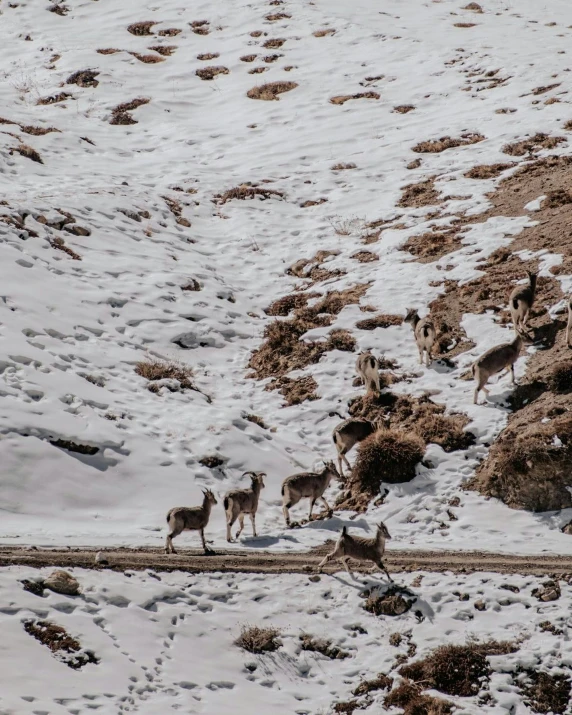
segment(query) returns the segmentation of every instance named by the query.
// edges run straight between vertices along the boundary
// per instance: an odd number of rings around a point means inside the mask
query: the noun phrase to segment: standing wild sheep
[[[264,480],[265,474],[261,472],[245,472],[242,476],[251,476],[251,489],[239,489],[233,490],[227,493],[224,498],[224,508],[226,513],[227,535],[227,541],[232,543],[231,527],[238,518],[240,525],[236,535],[237,540],[244,529],[244,515],[249,514],[251,519],[253,531],[253,536],[257,537],[255,522],[255,516],[257,511],[260,493],[261,489],[265,487]]]
[[[289,508],[295,505],[303,498],[310,498],[309,521],[312,517],[312,510],[316,501],[320,499],[326,507],[327,513],[331,513],[331,509],[323,496],[333,477],[339,479],[340,476],[335,467],[333,462],[327,462],[320,473],[309,472],[299,473],[286,478],[283,482],[281,491],[283,502],[283,512],[287,526],[290,526]]]
[[[369,352],[359,354],[356,363],[356,369],[366,388],[366,393],[380,392],[379,365],[379,361]]]
[[[568,317],[566,333],[566,344],[570,347],[572,347],[572,294],[568,300]]]
[[[206,489],[202,491],[204,495],[202,507],[179,507],[171,509],[167,515],[167,521],[169,528],[169,532],[166,539],[165,553],[176,553],[171,540],[186,530],[199,530],[204,551],[208,554],[208,550],[205,540],[204,530],[208,523],[212,506],[218,504],[215,496],[211,490]]]
[[[529,312],[534,302],[537,282],[537,274],[527,271],[528,279],[528,285],[524,286],[516,286],[510,295],[509,304],[513,323],[515,330],[525,330]]]
[[[336,426],[333,432],[332,437],[338,453],[338,463],[340,476],[344,478],[342,460],[346,463],[347,467],[351,472],[351,466],[347,460],[346,455],[353,447],[357,443],[362,441],[375,432],[378,426],[376,422],[363,419],[356,418],[354,419],[348,419]]]
[[[417,310],[413,309],[408,309],[404,322],[410,323],[413,330],[415,339],[419,352],[420,363],[422,364],[424,353],[426,354],[426,364],[429,368],[432,360],[432,348],[436,338],[436,331],[434,325],[429,318],[425,318],[421,319],[418,314]]]
[[[524,336],[517,332],[512,342],[499,345],[492,348],[487,351],[474,362],[472,366],[472,373],[477,382],[474,394],[474,404],[478,404],[478,393],[482,389],[488,397],[489,391],[485,386],[492,375],[498,374],[506,369],[511,373],[512,384],[515,384],[514,364],[518,358],[524,341]]]
[[[388,579],[393,581],[382,561],[382,557],[385,551],[385,541],[392,538],[383,522],[380,522],[377,526],[376,537],[370,538],[352,536],[347,533],[347,527],[344,526],[334,549],[331,553],[327,554],[320,563],[318,568],[320,572],[324,565],[328,562],[334,559],[341,559],[346,570],[351,576],[353,574],[348,565],[348,560],[352,558],[359,560],[365,560],[372,561],[375,565],[372,570],[374,570],[376,566],[387,575]]]

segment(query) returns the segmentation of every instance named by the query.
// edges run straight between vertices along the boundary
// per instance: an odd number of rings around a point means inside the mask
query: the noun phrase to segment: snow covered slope
[[[316,378],[320,399],[285,408],[281,396],[248,377],[247,363],[270,319],[263,309],[301,282],[284,272],[289,265],[322,249],[339,251],[326,265],[347,272],[316,288],[321,291],[372,283],[361,302],[400,315],[412,304],[423,310],[443,289],[443,277],[464,282],[478,274],[477,263],[520,231],[529,218],[498,218],[470,229],[459,250],[434,263],[421,264],[399,248],[425,225],[427,209],[396,209],[403,186],[435,175],[449,214],[482,211],[495,181],[469,180],[462,175],[474,165],[506,161],[502,145],[538,131],[563,133],[562,123],[570,118],[568,58],[572,9],[566,0],[554,0],[548,8],[531,0],[515,3],[487,0],[482,14],[466,11],[458,1],[368,0],[273,4],[220,0],[214,2],[78,0],[55,12],[33,0],[0,4],[0,499],[0,539],[7,543],[159,544],[167,508],[200,501],[200,487],[209,486],[221,496],[249,468],[269,473],[258,517],[260,539],[244,538],[241,545],[291,550],[324,542],[347,520],[344,515],[289,533],[282,525],[279,485],[284,477],[334,456],[331,432],[353,389],[355,353],[333,351],[303,372]],[[434,469],[421,468],[414,482],[392,489],[384,505],[351,523],[366,530],[382,517],[394,537],[392,547],[478,548],[513,551],[572,551],[570,539],[558,530],[572,515],[529,515],[459,490],[507,419],[502,407],[472,406],[472,383],[455,380],[478,354],[507,335],[489,316],[465,316],[464,327],[477,346],[461,357],[456,371],[420,368],[408,325],[367,332],[354,327],[363,314],[356,305],[345,307],[331,327],[350,329],[361,348],[382,352],[416,377],[394,388],[417,395],[431,389],[437,401],[468,414],[478,443],[469,450],[447,454],[433,444],[426,453]],[[152,393],[133,367],[148,355],[179,360],[193,368],[200,391]],[[424,156],[420,168],[407,169],[418,141],[479,131],[485,141]],[[366,222],[398,217],[400,223],[369,248],[380,260],[363,264],[350,257],[362,247],[358,231]],[[214,204],[213,197],[248,181],[285,193],[285,197]],[[274,80],[298,84],[277,101],[257,101],[246,96],[249,89]],[[130,112],[135,124],[109,124],[115,107],[139,98],[150,100]],[[223,513],[219,505],[207,530],[216,547],[224,542]],[[450,498],[461,495],[458,520],[441,530]],[[476,81],[495,69],[503,80],[482,92]],[[330,97],[375,91],[379,96],[332,104]],[[229,70],[206,82],[194,73],[208,65]],[[99,73],[81,84],[65,84],[73,73],[88,69]],[[198,460],[215,454],[225,461],[221,470],[203,467]],[[94,455],[68,451],[59,440],[99,449]],[[133,35],[127,27],[149,20],[151,35]],[[61,230],[67,211],[86,232]],[[272,430],[264,430],[244,417],[258,414]],[[272,37],[286,40],[278,50],[262,47]],[[558,85],[537,100],[533,88]],[[338,163],[355,163],[354,170],[332,171]],[[201,291],[181,290],[194,278]],[[400,104],[415,107],[405,114],[393,110]],[[509,387],[503,382],[493,392],[506,395]],[[566,142],[553,152],[569,152]]]

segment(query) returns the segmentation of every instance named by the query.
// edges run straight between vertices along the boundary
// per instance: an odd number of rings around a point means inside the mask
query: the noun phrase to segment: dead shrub
[[[160,36],[175,36],[181,33],[182,31],[181,29],[177,28],[167,28],[159,31],[158,34]]]
[[[112,125],[133,125],[139,122],[130,114],[126,112],[118,112],[111,115],[109,123]]]
[[[394,682],[392,678],[380,672],[376,677],[370,680],[364,680],[354,689],[352,694],[358,696],[365,695],[371,692],[381,690],[390,690]]]
[[[183,390],[187,389],[198,390],[193,381],[193,372],[192,368],[182,363],[154,358],[147,358],[136,363],[135,368],[135,373],[146,379],[151,383],[164,380],[173,381],[177,381],[181,388],[166,385],[170,391]],[[147,388],[151,390],[153,383]]]
[[[251,423],[255,424],[263,429],[268,429],[268,427],[265,423],[263,419],[257,415],[253,414],[246,413],[242,413],[242,417]]]
[[[204,53],[197,55],[197,59],[202,61],[206,61],[214,59],[219,57],[221,55],[217,52],[213,52],[215,53]]]
[[[415,106],[413,105],[398,105],[393,108],[393,112],[399,113],[401,114],[405,114],[415,110]]]
[[[103,55],[109,55],[121,52],[122,50],[115,48],[104,48],[100,49],[97,49],[96,52]]]
[[[304,651],[319,653],[330,659],[343,659],[350,657],[350,653],[336,646],[332,646],[331,641],[317,638],[307,633],[304,633],[299,636],[301,643],[301,649]]]
[[[171,56],[176,50],[178,46],[170,45],[156,45],[148,47],[148,49],[157,53],[163,56]]]
[[[337,105],[342,105],[351,100],[360,99],[380,99],[380,95],[378,93],[371,91],[366,92],[358,93],[351,95],[345,95],[335,96],[329,99],[330,103]]]
[[[251,74],[260,74],[267,71],[269,68],[261,66],[262,67],[256,67],[251,69],[248,73]]]
[[[202,289],[200,283],[195,279],[190,279],[189,282],[182,286],[181,285],[181,290],[186,291],[199,291]]]
[[[214,469],[224,465],[225,460],[215,455],[207,455],[198,460],[200,464],[210,469]]]
[[[286,317],[295,309],[301,308],[306,306],[309,299],[320,296],[318,293],[294,293],[282,297],[273,302],[271,305],[264,309],[264,312],[268,315]]]
[[[356,164],[352,162],[348,163],[340,163],[335,165],[331,167],[331,170],[334,171],[349,170],[357,168]]]
[[[461,28],[471,28],[475,26],[476,26],[475,23],[460,22],[458,23],[454,23],[454,27]]]
[[[546,199],[542,203],[542,208],[557,208],[572,203],[572,195],[567,189],[558,189],[556,190],[547,192]]]
[[[568,393],[572,390],[572,361],[566,361],[556,364],[550,371],[548,378],[548,384],[552,392],[563,394]]]
[[[322,281],[335,276],[345,275],[345,271],[341,269],[336,269],[332,270],[325,268],[321,265],[328,257],[338,255],[340,251],[320,250],[310,259],[300,259],[290,266],[286,271],[287,274],[303,279],[309,279],[315,282]]]
[[[318,386],[315,380],[312,376],[305,376],[299,378],[293,379],[285,377],[281,377],[272,381],[265,389],[269,391],[276,389],[284,398],[287,405],[290,406],[300,404],[305,401],[312,401],[318,399],[317,390]]]
[[[416,601],[414,594],[407,590],[398,586],[390,586],[385,592],[381,594],[374,590],[367,598],[364,604],[363,608],[374,615],[379,616],[399,616],[409,611]]]
[[[422,689],[417,685],[408,680],[404,680],[384,698],[384,706],[387,708],[399,708],[403,709],[403,715],[450,715],[453,711],[454,705],[447,701],[427,695],[422,693]]]
[[[80,669],[89,663],[98,664],[100,660],[90,651],[83,649],[78,640],[69,635],[64,628],[48,621],[40,620],[26,620],[23,625],[26,632],[48,648],[64,663],[69,667],[76,670]]]
[[[336,30],[332,28],[323,28],[325,29],[317,30],[312,33],[314,37],[320,38],[323,37],[333,35],[335,34]]]
[[[273,22],[278,21],[284,19],[290,19],[291,17],[292,16],[286,13],[273,13],[275,14],[270,14],[265,17],[266,21]]]
[[[518,648],[513,642],[489,640],[485,642],[470,641],[462,645],[444,645],[437,648],[422,660],[402,666],[398,672],[404,677],[409,678],[415,683],[430,687],[452,696],[470,697],[478,693],[482,686],[482,681],[490,677],[491,669],[487,657],[492,656],[504,655],[515,652]]]
[[[262,46],[267,49],[277,49],[281,47],[286,41],[286,39],[276,38],[272,38],[265,41]]]
[[[142,54],[140,53],[132,51],[128,53],[133,56],[139,61],[143,63],[150,64],[154,64],[159,63],[164,61],[164,57],[157,55]]]
[[[397,205],[404,208],[418,208],[439,203],[440,199],[439,194],[434,185],[435,176],[427,179],[415,184],[409,184],[402,188],[402,195]]]
[[[281,645],[278,629],[270,627],[262,628],[255,626],[243,626],[240,635],[235,641],[235,645],[249,652],[258,654],[276,651]]]
[[[358,700],[354,700],[348,701],[342,701],[338,702],[333,705],[333,712],[337,714],[340,713],[347,715],[352,715],[356,709],[361,709],[361,705]]]
[[[154,21],[144,21],[131,24],[127,27],[127,31],[136,36],[145,36],[152,35],[151,28],[158,23]]]
[[[56,14],[60,16],[64,16],[68,14],[70,9],[68,6],[57,2],[47,8],[47,10]]]
[[[437,414],[432,410],[428,410],[425,415],[422,408],[428,405],[422,405],[414,422],[416,432],[427,443],[439,444],[445,452],[464,450],[475,443],[476,439],[473,433],[463,429],[469,419],[464,415],[447,415]]]
[[[498,177],[503,172],[515,166],[515,163],[495,163],[497,164],[475,166],[465,173],[464,176],[471,179],[482,179],[484,180]]]
[[[250,55],[245,55],[240,57],[240,61],[247,63],[253,62],[257,57],[257,55],[255,54],[248,54]]]
[[[417,435],[400,430],[383,429],[378,431],[359,444],[357,451],[357,457],[348,486],[352,491],[357,488],[360,492],[375,496],[379,493],[382,483],[401,483],[411,481],[416,475],[416,466],[422,461],[425,450],[425,445]]]
[[[263,56],[263,61],[268,64],[274,62],[278,59],[284,55],[281,54],[271,54],[273,55],[268,55],[264,57]]]
[[[195,71],[195,74],[203,80],[212,80],[219,75],[226,75],[230,73],[227,67],[221,66],[209,66],[211,67],[200,68]]]
[[[81,256],[68,246],[65,244],[64,240],[60,237],[54,237],[48,240],[52,247],[65,253],[70,256],[74,260],[82,260]]]
[[[403,322],[403,317],[398,315],[384,314],[380,314],[370,318],[362,320],[356,323],[356,328],[363,330],[373,330],[377,328],[387,328],[391,326],[401,325]]]
[[[38,105],[48,105],[62,102],[75,97],[67,92],[61,92],[54,95],[38,99],[37,102]]]
[[[94,88],[98,86],[99,82],[96,78],[100,73],[100,72],[93,70],[87,69],[85,70],[80,70],[73,73],[66,79],[66,84],[74,84],[83,88],[93,87]]]
[[[543,149],[547,150],[555,148],[561,143],[567,140],[563,137],[550,136],[544,133],[538,133],[531,137],[517,142],[507,144],[502,147],[503,153],[513,156],[523,156],[528,153],[533,153]]]
[[[280,81],[282,82],[274,82],[261,85],[248,90],[247,95],[249,98],[267,101],[279,100],[278,95],[292,90],[299,86],[294,82]]]
[[[420,263],[427,263],[435,261],[460,247],[460,241],[461,235],[456,227],[448,230],[438,231],[432,231],[419,235],[410,236],[404,244],[402,248],[415,256]]]
[[[248,183],[246,183],[228,190],[221,194],[216,194],[213,199],[213,203],[219,205],[223,205],[232,199],[243,200],[258,198],[263,201],[272,198],[285,199],[284,193],[280,191],[263,187],[254,186]]]
[[[559,674],[551,674],[536,670],[526,670],[526,680],[521,686],[525,699],[525,704],[537,713],[552,713],[560,715],[565,713],[569,702],[571,682],[569,675]]]
[[[362,263],[374,262],[379,260],[379,255],[370,251],[364,250],[360,250],[349,257]]]
[[[122,103],[113,108],[111,117],[109,123],[113,125],[130,125],[139,123],[132,116],[130,112],[150,102],[150,98],[138,97],[128,102]]]
[[[540,86],[533,89],[531,93],[536,96],[547,92],[558,87],[562,83],[555,83],[553,84],[544,86]]]
[[[44,164],[40,154],[32,147],[28,145],[24,144],[19,144],[19,145],[9,152],[15,151],[22,156],[31,160],[37,163]]]
[[[190,23],[191,28],[193,33],[200,35],[208,35],[210,32],[209,21],[205,20],[198,21],[194,21]]]
[[[459,138],[454,138],[446,136],[436,140],[430,140],[422,142],[413,147],[412,151],[419,153],[440,153],[451,148],[466,146],[472,145],[483,141],[485,137],[479,133],[473,132],[463,133]]]

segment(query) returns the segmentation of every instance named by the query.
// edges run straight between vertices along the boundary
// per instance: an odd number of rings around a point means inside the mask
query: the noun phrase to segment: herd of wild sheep
[[[365,439],[381,426],[378,422],[357,418],[343,421],[333,430],[333,440],[337,451],[339,472],[332,461],[326,463],[321,471],[294,474],[283,481],[281,491],[284,518],[287,526],[291,526],[289,509],[305,498],[310,499],[309,521],[317,499],[322,502],[328,516],[333,513],[323,495],[333,479],[343,479],[343,461],[351,471],[346,455],[355,444]],[[515,382],[514,365],[519,356],[523,343],[532,341],[526,332],[529,313],[535,298],[537,274],[528,272],[528,283],[513,290],[508,301],[516,336],[512,341],[493,347],[478,358],[472,365],[472,374],[476,381],[474,404],[478,403],[478,394],[482,389],[487,396],[489,392],[485,387],[490,377],[505,370],[510,371],[513,384]],[[392,539],[384,523],[380,521],[374,539],[349,535],[344,527],[333,551],[325,556],[318,568],[333,559],[340,559],[349,574],[348,560],[352,558],[370,561],[391,579],[381,559],[385,550],[385,540]],[[243,531],[245,515],[249,515],[252,523],[253,536],[257,537],[255,519],[261,490],[264,486],[264,472],[246,472],[242,475],[251,477],[250,489],[233,489],[226,494],[223,502],[226,515],[226,534],[228,542],[232,542],[231,527],[239,520],[238,538]],[[208,523],[212,507],[217,501],[212,491],[206,488],[202,505],[198,507],[180,507],[171,509],[166,516],[169,530],[166,540],[166,553],[176,553],[171,540],[186,530],[199,530],[204,551],[208,553],[204,531]],[[433,345],[436,339],[436,328],[429,318],[421,319],[416,310],[410,309],[404,320],[412,325],[421,363],[431,364]],[[370,352],[358,355],[356,368],[368,393],[380,393],[379,362]],[[572,348],[572,295],[568,300],[568,318],[566,332],[566,344]]]

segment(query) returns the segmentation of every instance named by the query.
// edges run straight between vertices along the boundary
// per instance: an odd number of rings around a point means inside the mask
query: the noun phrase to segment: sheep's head
[[[204,489],[203,492],[205,498],[211,505],[215,505],[218,503],[214,494],[210,489]]]
[[[265,487],[264,479],[267,475],[262,472],[256,472],[251,471],[243,473],[243,476],[250,475],[251,479],[252,488],[259,487],[257,488],[261,489]]]
[[[404,322],[411,323],[415,320],[416,317],[418,317],[417,310],[413,308],[408,308],[410,309],[407,309],[406,317],[404,318]]]
[[[378,532],[382,532],[381,533],[385,539],[389,540],[393,539],[392,538],[386,526],[383,522],[379,522],[377,526]]]

